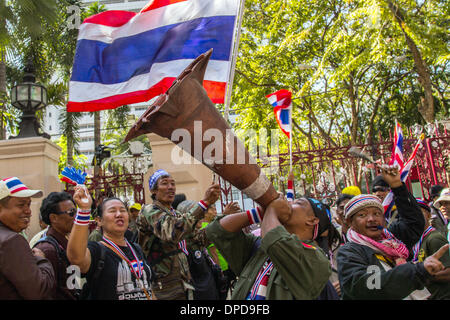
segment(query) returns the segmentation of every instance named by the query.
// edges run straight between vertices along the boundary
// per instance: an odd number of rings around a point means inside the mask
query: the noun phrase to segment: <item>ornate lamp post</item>
[[[11,91],[11,102],[14,107],[22,111],[21,121],[19,127],[19,132],[18,136],[10,138],[25,138],[42,136],[46,138],[50,138],[49,134],[39,133],[40,125],[35,113],[47,105],[47,91],[45,87],[35,82],[36,80],[33,67],[30,62],[26,67],[23,82],[13,87]]]

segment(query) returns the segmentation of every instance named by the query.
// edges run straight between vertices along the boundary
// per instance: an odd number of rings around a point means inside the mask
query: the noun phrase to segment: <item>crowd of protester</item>
[[[440,185],[432,186],[429,200],[414,198],[402,182],[397,167],[383,166],[380,174],[372,181],[370,194],[362,194],[358,187],[350,186],[342,190],[332,207],[315,198],[281,195],[265,208],[257,207],[243,211],[236,202],[229,202],[218,215],[215,205],[221,194],[220,186],[214,183],[205,191],[202,199],[186,199],[185,194],[176,194],[176,181],[167,171],[157,170],[149,179],[152,203],[145,205],[137,203],[129,204],[111,194],[96,201],[80,186],[75,187],[73,194],[65,192],[52,192],[42,200],[39,215],[41,230],[28,242],[22,233],[29,225],[31,217],[31,198],[42,198],[42,191],[29,189],[16,177],[0,180],[0,299],[97,300],[284,300],[298,299],[325,300],[394,299],[431,300],[450,299],[450,257],[447,237],[450,211],[450,189]],[[389,192],[393,193],[395,205],[388,220],[384,214],[383,200]]]

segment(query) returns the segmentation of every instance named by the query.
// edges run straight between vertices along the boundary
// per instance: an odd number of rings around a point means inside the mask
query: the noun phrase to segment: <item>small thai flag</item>
[[[401,126],[397,121],[394,133],[394,142],[392,154],[391,159],[389,163],[389,165],[397,165],[401,170],[404,166],[403,149],[403,135]]]
[[[424,138],[424,134],[422,134],[419,138],[414,148],[412,153],[407,161],[400,169],[400,173],[401,181],[404,182],[407,180],[410,171],[414,162],[415,157],[422,142]],[[394,205],[394,196],[392,191],[390,191],[383,201],[383,207],[385,212],[384,212],[386,220],[389,222],[390,217],[391,215],[391,211]]]
[[[291,128],[292,107],[291,92],[287,90],[283,89],[271,94],[265,96],[268,98],[269,102],[274,108],[274,113],[277,121],[281,129],[288,138],[290,138]]]

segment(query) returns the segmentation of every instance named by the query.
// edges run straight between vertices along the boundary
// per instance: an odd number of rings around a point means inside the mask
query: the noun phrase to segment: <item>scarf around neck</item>
[[[398,240],[394,235],[385,228],[383,230],[382,239],[378,241],[356,232],[351,227],[347,233],[347,238],[349,242],[353,242],[362,245],[366,246],[383,255],[394,261],[396,265],[404,264],[409,255],[409,251],[402,241]]]

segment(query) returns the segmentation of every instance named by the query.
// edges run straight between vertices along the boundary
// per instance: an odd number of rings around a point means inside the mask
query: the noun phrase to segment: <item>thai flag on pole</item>
[[[400,169],[404,167],[403,148],[403,135],[401,126],[397,121],[394,133],[394,142],[391,160],[390,159],[389,165],[397,165]]]
[[[205,74],[204,86],[213,103],[223,103],[231,64],[232,46],[240,0],[153,0],[138,13],[114,10],[103,12],[85,19],[80,27],[72,74],[69,86],[69,101],[66,108],[70,112],[89,112],[115,108],[123,105],[144,102],[165,92],[181,72],[197,57],[212,48],[213,52]]]
[[[269,102],[274,108],[274,113],[281,130],[285,133],[288,138],[290,138],[291,128],[291,117],[292,107],[291,92],[287,90],[283,89],[271,94],[265,96],[268,98]]]
[[[404,166],[400,168],[400,174],[402,182],[405,182],[407,179],[411,169],[414,162],[414,159],[419,148],[425,136],[422,134],[419,138],[414,148],[412,153],[407,161],[404,165]],[[385,218],[388,223],[391,216],[391,212],[392,208],[394,205],[394,196],[392,191],[390,191],[383,201],[383,206],[384,210]]]

